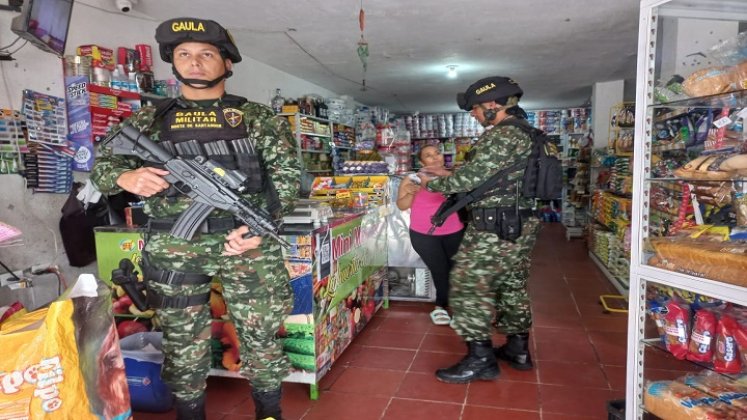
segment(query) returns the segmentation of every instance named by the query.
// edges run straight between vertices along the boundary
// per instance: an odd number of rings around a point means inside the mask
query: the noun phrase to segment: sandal
[[[451,319],[447,311],[440,307],[436,307],[430,314],[430,318],[435,325],[449,325]]]

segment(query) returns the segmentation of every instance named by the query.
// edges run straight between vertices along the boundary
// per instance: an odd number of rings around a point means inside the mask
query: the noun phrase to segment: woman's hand
[[[224,250],[221,255],[228,256],[233,256],[243,254],[244,252],[258,248],[262,242],[262,236],[254,236],[244,239],[243,235],[249,232],[249,228],[246,226],[240,226],[240,227],[230,232],[226,237],[226,241],[224,245]]]
[[[412,180],[408,177],[404,177],[401,183],[400,184],[400,190],[404,189],[405,194],[415,195],[419,190],[420,192],[421,186],[417,184]]]

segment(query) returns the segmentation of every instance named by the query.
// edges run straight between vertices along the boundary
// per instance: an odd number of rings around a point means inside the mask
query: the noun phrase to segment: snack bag
[[[743,368],[747,368],[747,320],[739,323],[739,329],[735,333],[734,337],[735,337]]]
[[[717,323],[716,316],[709,310],[702,309],[697,311],[694,318],[692,331],[688,351],[686,358],[689,360],[699,362],[710,362],[713,357],[713,341],[715,334]]]
[[[0,347],[3,351],[0,360],[0,419],[59,419],[124,420],[131,419],[129,395],[124,367],[112,313],[108,288],[89,274],[83,274],[72,288],[48,307],[5,322],[0,329]]]
[[[716,343],[714,359],[714,368],[716,372],[733,374],[741,371],[741,361],[735,335],[736,335],[740,328],[735,319],[731,316],[727,314],[723,314],[718,323],[716,337]]]
[[[689,305],[670,301],[667,305],[667,312],[664,318],[665,328],[665,345],[668,351],[677,359],[684,360],[688,354],[689,334],[691,330],[690,325],[690,314]]]

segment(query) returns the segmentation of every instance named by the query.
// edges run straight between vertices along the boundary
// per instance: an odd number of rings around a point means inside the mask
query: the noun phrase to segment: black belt
[[[187,273],[160,269],[152,268],[145,268],[144,279],[167,285],[196,285],[209,283],[212,279],[211,276],[194,273]]]
[[[218,218],[208,218],[199,226],[197,232],[202,233],[215,233],[226,232],[240,225],[233,219],[233,217],[222,217]],[[176,222],[177,219],[167,218],[150,218],[148,224],[148,228],[152,231],[170,231]]]
[[[164,296],[149,290],[147,297],[149,307],[158,309],[167,308],[181,309],[193,306],[206,304],[209,301],[210,293],[200,295],[180,296]]]

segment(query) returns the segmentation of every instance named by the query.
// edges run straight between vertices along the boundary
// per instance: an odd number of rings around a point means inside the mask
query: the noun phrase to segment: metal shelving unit
[[[635,130],[631,248],[631,259],[626,400],[626,419],[643,419],[646,414],[643,399],[645,388],[645,350],[652,347],[659,339],[645,336],[651,330],[647,314],[647,294],[654,288],[666,287],[689,294],[697,294],[747,307],[747,288],[727,281],[741,281],[728,278],[714,279],[695,276],[683,263],[672,261],[662,264],[662,256],[655,253],[656,235],[671,235],[669,228],[661,229],[658,218],[650,216],[658,211],[652,203],[652,194],[658,187],[683,188],[682,203],[690,196],[685,185],[713,182],[658,175],[652,158],[660,159],[664,156],[673,161],[680,157],[686,162],[693,157],[686,154],[703,152],[691,147],[662,147],[656,123],[701,109],[712,109],[717,114],[725,108],[733,112],[747,108],[747,91],[743,90],[719,94],[662,102],[655,89],[675,73],[682,72],[685,78],[695,71],[718,63],[697,62],[685,51],[687,47],[704,51],[721,39],[728,39],[747,27],[747,2],[730,0],[642,0],[640,8]],[[747,179],[736,177],[728,180],[732,185],[744,190]],[[702,261],[698,273],[709,273],[708,266]]]

